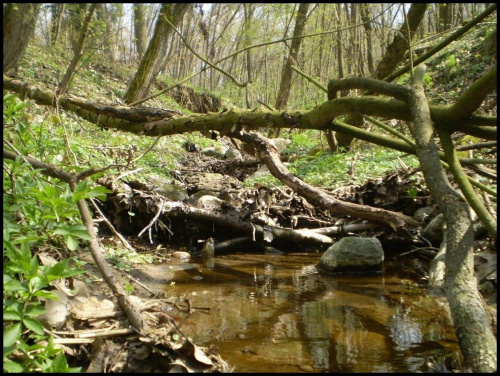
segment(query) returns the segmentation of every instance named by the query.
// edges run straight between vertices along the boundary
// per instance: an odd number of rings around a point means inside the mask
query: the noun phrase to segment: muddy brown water
[[[208,307],[210,311],[195,311],[184,323],[181,329],[199,346],[217,345],[222,358],[239,372],[416,372],[426,370],[424,363],[429,356],[437,360],[458,351],[458,344],[448,315],[440,302],[427,294],[427,290],[401,275],[397,270],[397,262],[386,261],[385,272],[380,274],[329,276],[318,273],[315,267],[321,255],[299,253],[282,255],[236,254],[216,257],[211,260],[195,259],[187,263],[172,265],[158,265],[137,271],[135,276],[144,279],[152,290],[162,289],[169,296],[188,298],[194,307]]]

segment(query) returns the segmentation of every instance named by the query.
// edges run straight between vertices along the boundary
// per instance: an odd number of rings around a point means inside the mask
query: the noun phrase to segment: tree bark
[[[419,25],[424,17],[427,7],[427,3],[413,3],[407,15],[407,22],[404,23],[396,34],[392,42],[388,47],[384,55],[378,65],[373,78],[383,79],[391,73],[393,72],[396,67],[402,60],[406,51],[407,51]],[[409,29],[410,34],[407,33]]]
[[[296,63],[302,40],[302,38],[297,38],[292,40],[290,51],[287,60],[283,69],[279,92],[278,93],[274,108],[279,109],[285,109],[287,105],[290,93],[293,69],[290,67]],[[303,35],[304,31],[309,3],[300,3],[296,18],[296,22],[293,35],[295,37]]]
[[[497,341],[492,331],[482,298],[477,289],[477,282],[474,274],[473,246],[474,237],[470,209],[466,202],[450,185],[440,163],[433,137],[434,133],[429,106],[424,93],[423,84],[424,66],[419,66],[415,72],[413,89],[410,96],[412,120],[415,126],[417,146],[417,153],[424,176],[432,196],[445,217],[447,226],[447,248],[445,260],[445,268],[444,287],[450,307],[455,328],[460,347],[466,363],[475,372],[495,372],[497,367]]]
[[[366,4],[361,4],[361,18],[363,22],[363,27],[364,27],[367,39],[366,38],[367,46],[367,59],[368,67],[370,75],[373,75],[374,70],[375,70],[372,50],[373,46],[372,36],[373,30],[370,20],[371,16],[369,8],[369,4],[365,3]]]
[[[150,86],[159,72],[163,57],[166,53],[167,49],[167,43],[172,29],[169,26],[163,17],[167,18],[175,27],[181,21],[184,14],[191,5],[190,3],[163,3],[157,20],[155,30],[152,38],[136,72],[124,96],[125,103],[131,103],[137,101],[143,98],[147,95]]]
[[[3,30],[3,72],[10,76],[14,75],[19,63],[23,56],[29,41],[34,33],[36,23],[41,5],[40,3],[8,3],[4,5]]]
[[[64,14],[65,4],[63,3],[53,3],[52,5],[51,38],[51,45],[53,46],[57,44],[60,36],[62,19]]]
[[[144,10],[145,4],[141,3],[134,3],[133,7],[134,23],[134,32],[136,49],[138,57],[141,58],[143,57],[146,50],[147,31]]]
[[[74,49],[74,54],[72,59],[69,65],[63,78],[59,84],[59,86],[57,90],[57,94],[63,94],[67,92],[69,87],[70,82],[75,70],[76,66],[82,55],[83,46],[86,38],[91,19],[97,4],[93,2],[90,6],[84,21],[80,32],[80,36],[76,45]]]

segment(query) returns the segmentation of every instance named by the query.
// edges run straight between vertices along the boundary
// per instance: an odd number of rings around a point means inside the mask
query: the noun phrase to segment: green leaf
[[[23,320],[23,322],[27,328],[33,331],[38,334],[43,335],[44,333],[42,324],[36,319],[31,317],[24,317]]]
[[[54,235],[68,235],[70,232],[70,230],[68,226],[66,225],[59,225],[53,232]]]
[[[46,276],[49,282],[56,279],[65,278],[77,275],[84,273],[84,270],[77,268],[67,266],[69,259],[62,260],[64,261],[59,262],[53,266],[47,267],[43,270],[42,274]]]
[[[72,235],[67,235],[65,238],[65,240],[66,244],[71,251],[75,251],[78,247],[79,243],[78,242]]]
[[[81,367],[70,367],[68,366],[66,358],[63,352],[59,352],[59,353],[56,358],[52,361],[52,363],[50,367],[46,369],[46,372],[55,373],[78,373],[81,371]]]
[[[3,315],[4,320],[10,320],[19,321],[22,319],[23,313],[23,305],[21,302],[17,301],[13,301],[9,299],[5,304],[4,302],[4,317]]]
[[[85,230],[86,231],[82,231],[74,230],[76,231],[72,231],[71,234],[72,236],[80,238],[86,240],[90,241],[93,239],[91,235]]]
[[[3,346],[5,347],[13,345],[20,337],[22,332],[22,325],[21,323],[17,323],[10,326],[5,330],[4,329],[3,340]]]
[[[10,292],[27,291],[27,289],[26,284],[20,281],[16,280],[10,280],[12,281],[4,282],[4,292]],[[9,270],[11,270],[10,266],[9,265]],[[20,269],[19,272],[21,271]]]
[[[44,275],[37,275],[30,280],[28,284],[28,290],[29,290],[31,294],[33,294],[47,286],[48,282]]]
[[[11,373],[20,373],[25,371],[25,369],[23,366],[8,359],[4,359],[3,368],[4,371]]]
[[[58,298],[56,295],[49,291],[43,290],[41,290],[34,293],[33,296],[40,297],[53,300],[59,300],[59,296]]]
[[[27,309],[25,313],[25,316],[33,317],[37,317],[42,314],[46,312],[46,310],[41,303],[35,303],[37,304],[30,305]],[[4,318],[5,320],[5,315]]]
[[[88,181],[84,180],[79,183],[75,189],[73,196],[73,202],[77,202],[79,200],[94,197],[104,200],[107,193],[111,193],[113,192],[102,186],[97,186],[91,189]]]

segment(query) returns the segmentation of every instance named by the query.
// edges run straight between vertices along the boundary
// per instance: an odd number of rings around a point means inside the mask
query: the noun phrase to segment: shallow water
[[[198,260],[170,269],[169,282],[162,285],[166,295],[189,299],[193,307],[210,307],[209,311],[195,311],[183,325],[181,330],[197,344],[203,346],[217,345],[221,355],[238,372],[409,372],[425,371],[424,362],[427,357],[437,358],[458,351],[456,337],[446,312],[435,299],[427,296],[426,289],[417,286],[410,280],[398,277],[397,272],[390,270],[390,262],[386,262],[386,271],[381,274],[340,276],[326,276],[317,272],[315,267],[321,254],[258,255],[254,254],[238,254],[217,257],[210,261]]]

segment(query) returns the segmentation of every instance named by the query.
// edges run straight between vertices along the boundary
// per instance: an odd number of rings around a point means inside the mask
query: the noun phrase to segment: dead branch
[[[250,133],[243,131],[236,131],[231,133],[232,137],[238,138],[244,142],[254,145],[262,162],[266,164],[272,175],[294,190],[297,193],[313,204],[336,213],[383,223],[390,226],[393,230],[399,230],[411,226],[418,226],[418,223],[411,218],[401,213],[393,212],[378,208],[342,201],[335,199],[326,192],[304,182],[289,172],[280,159],[276,147],[269,142],[265,137],[257,133]]]
[[[192,207],[181,202],[167,201],[160,197],[160,199],[165,201],[165,205],[163,211],[164,215],[195,219],[196,220],[209,221],[220,225],[226,227],[232,228],[251,237],[255,241],[266,241],[270,242],[274,240],[279,240],[304,243],[309,243],[332,244],[333,240],[329,237],[321,234],[309,233],[304,233],[288,228],[282,228],[273,226],[254,224],[250,222],[246,222],[234,216],[214,212],[210,212],[206,210]]]

